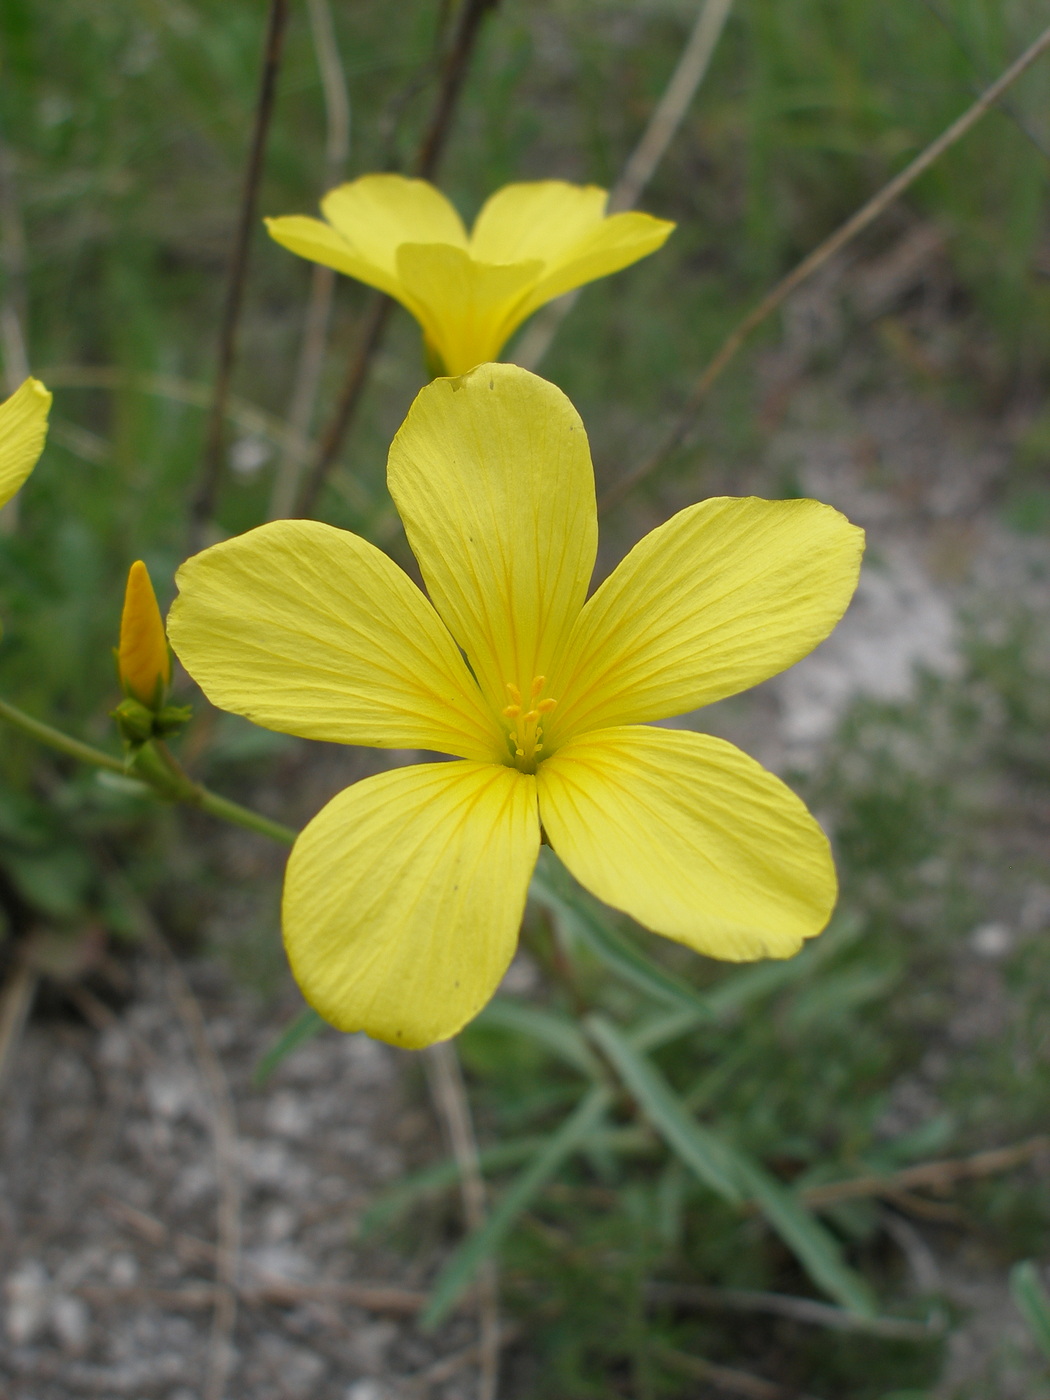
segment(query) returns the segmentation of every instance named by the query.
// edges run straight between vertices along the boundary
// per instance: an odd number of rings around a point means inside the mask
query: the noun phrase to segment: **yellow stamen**
[[[523,706],[521,689],[513,683],[507,681],[505,688],[512,702],[502,710],[502,715],[511,722],[508,734],[508,743],[517,767],[526,772],[535,772],[536,756],[543,750],[541,721],[545,715],[555,708],[557,701],[551,697],[540,699],[546,680],[544,675],[533,677],[529,690],[530,703],[527,709]]]

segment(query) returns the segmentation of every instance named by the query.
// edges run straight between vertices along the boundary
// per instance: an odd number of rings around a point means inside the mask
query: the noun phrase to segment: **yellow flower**
[[[25,482],[42,453],[47,431],[47,422],[52,396],[41,382],[28,377],[18,389],[0,407],[0,507],[7,504]]]
[[[384,292],[399,301],[419,322],[435,373],[458,375],[484,362],[496,359],[511,334],[540,306],[570,290],[624,268],[661,247],[675,225],[636,211],[605,215],[607,192],[597,187],[547,181],[507,185],[488,199],[468,236],[460,216],[444,195],[428,182],[392,174],[374,174],[337,187],[321,201],[326,222],[298,215],[266,220],[271,237],[296,254],[331,267]]]
[[[148,571],[144,561],[134,561],[129,571],[121,620],[119,648],[117,654],[118,669],[121,682],[128,696],[150,709],[159,709],[171,680],[171,660],[162,619]]]
[[[593,472],[583,424],[560,390],[514,366],[489,364],[459,379],[438,379],[420,393],[390,450],[387,479],[430,599],[385,554],[353,534],[310,520],[276,521],[207,550],[183,564],[168,631],[177,653],[214,703],[272,729],[333,742],[442,751],[459,760],[407,766],[362,780],[337,795],[303,830],[289,859],[283,906],[285,941],[292,969],[309,1003],[337,1027],[416,1047],[452,1035],[490,999],[511,960],[542,832],[567,867],[595,895],[648,927],[707,955],[734,960],[789,956],[824,927],[835,902],[836,880],[827,840],[800,800],[775,777],[723,739],[648,725],[743,690],[796,662],[832,630],[854,591],[864,536],[837,512],[815,501],[718,498],[686,508],[642,540],[588,600],[598,541]]]

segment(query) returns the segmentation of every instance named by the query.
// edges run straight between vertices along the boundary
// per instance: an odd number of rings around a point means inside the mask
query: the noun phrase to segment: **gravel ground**
[[[273,1041],[277,1018],[261,1024],[257,1008],[209,964],[180,970],[162,954],[142,953],[132,966],[123,1009],[113,1012],[101,998],[80,1001],[95,1026],[56,1012],[37,1017],[21,1041],[0,1117],[0,1185],[6,1345],[0,1358],[0,1389],[12,1400],[62,1400],[76,1396],[153,1396],[190,1400],[214,1392],[219,1369],[229,1367],[227,1393],[252,1400],[395,1400],[403,1396],[460,1397],[473,1368],[474,1325],[465,1317],[425,1339],[415,1326],[422,1268],[357,1245],[354,1226],[365,1203],[403,1171],[410,1156],[440,1152],[432,1116],[409,1103],[399,1054],[362,1036],[322,1036],[290,1056],[263,1089],[251,1082],[259,1056]],[[230,1317],[227,1293],[217,1290],[216,1222],[230,1206],[231,1179],[240,1233],[237,1318]]]

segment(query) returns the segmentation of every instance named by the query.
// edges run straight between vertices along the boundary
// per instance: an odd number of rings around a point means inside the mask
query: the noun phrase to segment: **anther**
[[[537,710],[544,713],[548,712],[554,709],[558,703],[556,699],[552,698],[546,698],[538,703]]]
[[[520,705],[521,701],[521,693],[517,686],[512,683],[505,683],[505,687],[511,700],[515,704]]]
[[[546,682],[546,677],[541,675],[534,678],[531,687],[531,697],[534,699],[541,693]]]
[[[539,708],[529,710],[524,717],[525,723],[532,723],[538,721],[541,716],[541,712]]]
[[[503,716],[510,718],[517,718],[521,713],[521,706],[517,704],[512,704],[504,708],[502,712]]]

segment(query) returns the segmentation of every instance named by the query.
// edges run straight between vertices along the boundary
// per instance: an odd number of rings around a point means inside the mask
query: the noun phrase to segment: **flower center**
[[[547,679],[542,675],[533,678],[528,699],[524,701],[519,687],[508,681],[505,686],[510,702],[501,713],[509,721],[508,744],[515,766],[524,772],[534,773],[543,747],[542,721],[558,702],[552,698],[541,698]]]

